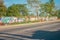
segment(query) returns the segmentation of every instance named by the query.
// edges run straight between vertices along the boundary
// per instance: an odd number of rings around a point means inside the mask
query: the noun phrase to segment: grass
[[[35,23],[40,21],[26,21],[22,22],[15,22],[7,25],[11,25],[20,24],[32,23]]]

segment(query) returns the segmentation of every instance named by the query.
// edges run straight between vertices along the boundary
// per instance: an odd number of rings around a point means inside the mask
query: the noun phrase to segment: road
[[[0,40],[60,40],[60,22],[53,22],[55,23],[50,23],[38,24],[40,23],[36,24],[26,25],[21,26],[17,26],[14,28],[7,28],[0,30]]]

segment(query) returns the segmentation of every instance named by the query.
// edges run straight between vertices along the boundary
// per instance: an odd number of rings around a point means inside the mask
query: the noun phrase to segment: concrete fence
[[[28,20],[33,21],[37,20],[44,21],[52,21],[57,20],[57,17],[39,17],[39,19],[34,17],[29,18],[31,19],[25,18],[21,18],[13,17],[1,17],[0,19],[0,23],[11,23],[18,22],[22,22],[26,19],[28,22]]]

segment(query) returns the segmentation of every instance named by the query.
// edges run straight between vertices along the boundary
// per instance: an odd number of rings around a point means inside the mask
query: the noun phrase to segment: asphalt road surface
[[[60,22],[53,22],[55,23],[50,23],[38,24],[40,23],[36,24],[27,25],[23,26],[25,25],[21,26],[17,26],[14,28],[7,28],[0,30],[0,40],[60,40]]]

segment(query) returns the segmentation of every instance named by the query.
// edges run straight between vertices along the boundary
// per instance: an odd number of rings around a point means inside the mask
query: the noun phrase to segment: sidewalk
[[[12,28],[21,26],[25,26],[37,24],[41,24],[48,23],[59,22],[60,20],[55,20],[57,21],[48,21],[42,22],[30,23],[23,24],[11,25],[0,26],[0,29],[8,28]]]

